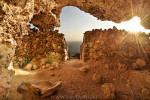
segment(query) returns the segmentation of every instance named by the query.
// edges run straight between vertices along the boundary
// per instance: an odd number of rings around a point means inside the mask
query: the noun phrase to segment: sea
[[[77,53],[80,53],[80,46],[82,45],[82,41],[67,41],[68,49],[69,52],[72,56]]]

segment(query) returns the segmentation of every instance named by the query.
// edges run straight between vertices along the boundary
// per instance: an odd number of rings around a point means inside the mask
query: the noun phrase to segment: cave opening
[[[90,14],[83,11],[76,7],[72,6],[66,6],[62,8],[62,11],[60,15],[60,27],[56,27],[55,30],[60,30],[58,31],[64,34],[65,34],[65,38],[67,42],[68,46],[68,50],[70,57],[77,58],[79,59],[80,57],[80,46],[82,45],[84,33],[87,31],[90,31],[94,29],[100,29],[104,30],[113,29],[114,25],[117,29],[124,30],[128,31],[132,33],[140,32],[138,31],[144,32],[148,34],[150,31],[150,30],[146,29],[140,25],[141,20],[139,19],[141,18],[134,16],[131,20],[124,22],[119,23],[115,23],[111,21],[102,21],[97,19],[97,18]]]
[[[82,45],[83,39],[84,34],[82,34],[86,31],[89,31],[93,29],[101,29],[99,28],[106,29],[113,28],[113,24],[114,24],[113,22],[105,21],[103,21],[97,20],[97,18],[93,16],[88,13],[86,13],[78,8],[73,6],[65,6],[65,8],[64,6],[60,15],[60,27],[56,27],[55,30],[59,30],[59,32],[65,34],[65,38],[67,42],[68,46],[68,49],[70,56],[71,57],[79,59],[80,57],[80,46]]]

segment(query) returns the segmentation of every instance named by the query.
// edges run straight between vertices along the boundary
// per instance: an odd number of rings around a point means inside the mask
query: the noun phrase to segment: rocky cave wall
[[[55,26],[59,26],[60,24],[59,19],[61,11],[61,9],[65,6],[75,6],[86,12],[87,12],[101,20],[108,20],[116,22],[120,22],[129,20],[130,19],[134,16],[139,16],[142,20],[142,25],[149,29],[150,25],[149,22],[150,18],[149,14],[150,6],[150,2],[147,0],[96,0],[48,0],[1,0],[0,3],[0,29],[0,33],[4,33],[6,35],[5,40],[6,41],[11,41],[13,46],[15,49],[15,42],[14,38],[20,36],[18,37],[23,37],[23,35],[28,34],[28,30],[27,23],[30,22],[30,21],[42,31],[48,31],[53,30]],[[7,66],[10,64],[8,63],[0,66]],[[12,52],[9,57],[12,58],[13,54]],[[9,40],[7,37],[8,35],[10,38]],[[11,60],[10,58],[9,63]],[[12,50],[15,51],[14,49]]]
[[[58,63],[62,61],[66,61],[68,56],[68,49],[64,36],[64,34],[58,33],[58,31],[43,32],[33,29],[35,30],[30,30],[28,35],[23,36],[23,38],[16,38],[17,46],[15,51],[14,60],[13,58],[14,67],[17,67],[24,68],[27,64],[32,62],[32,65],[35,65],[35,69],[39,68],[45,65],[46,67],[46,63],[49,64]],[[44,63],[42,62],[43,65],[41,65],[40,61],[38,61],[42,59],[45,59]],[[51,54],[54,53],[53,55]],[[32,67],[34,66],[30,66]],[[31,71],[31,68],[30,69]]]
[[[140,32],[136,34],[122,30],[118,30],[115,26],[113,29],[103,30],[99,29],[101,30],[95,29],[97,30],[88,31],[84,33],[84,38],[83,43],[81,47],[81,59],[86,62],[96,62],[96,61],[104,63],[105,67],[113,68],[117,68],[118,66],[123,65],[129,68],[130,69],[137,69],[146,68],[144,67],[148,66],[150,57],[150,42],[149,35]],[[138,65],[140,62],[141,66]]]
[[[30,22],[32,23],[40,29],[40,31],[51,31],[53,30],[55,26],[59,26],[60,24],[59,19],[61,11],[62,8],[66,6],[75,6],[86,12],[87,12],[101,20],[108,20],[116,22],[120,22],[129,20],[130,19],[134,16],[139,16],[142,20],[142,25],[147,28],[150,28],[150,17],[149,13],[150,9],[150,1],[148,0],[0,0],[0,37],[1,35],[0,41],[0,45],[1,49],[0,54],[0,71],[5,70],[5,72],[7,72],[7,68],[9,65],[10,61],[11,61],[15,51],[15,48],[17,44],[15,40],[18,37],[22,38],[23,36],[28,34],[28,28],[27,23]],[[0,84],[0,87],[3,87],[4,89],[1,88],[0,93],[0,95],[4,95],[6,90],[9,91],[9,88],[3,83],[4,84]],[[4,73],[1,73],[0,80],[5,80],[5,84],[11,83],[9,82],[11,81],[4,77]],[[10,75],[9,72],[8,75]]]

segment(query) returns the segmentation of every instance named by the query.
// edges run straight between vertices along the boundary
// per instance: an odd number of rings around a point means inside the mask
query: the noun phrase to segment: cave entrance
[[[67,6],[63,8],[61,13],[60,16],[60,27],[56,27],[55,30],[59,30],[59,32],[65,34],[65,38],[67,42],[68,46],[68,50],[71,58],[76,58],[74,59],[78,58],[79,60],[80,56],[80,47],[82,44],[83,40],[83,36],[85,31],[89,31],[93,29],[100,29],[100,28],[104,29],[113,28],[114,23],[110,21],[103,21],[97,20],[97,18],[93,16],[88,13],[84,13],[86,12],[80,10],[79,8],[71,6]]]
[[[60,27],[56,27],[55,30],[59,30],[59,32],[65,34],[65,36],[66,42],[67,40],[69,54],[72,55],[69,57],[76,58],[80,59],[80,47],[83,41],[83,36],[86,31],[90,31],[94,29],[101,29],[103,30],[113,28],[113,26],[115,26],[119,29],[125,29],[127,31],[133,31],[131,32],[141,31],[147,33],[149,33],[150,31],[145,29],[140,25],[140,21],[141,21],[139,17],[133,17],[131,20],[124,22],[118,24],[111,21],[103,21],[99,20],[95,17],[89,14],[90,13],[85,13],[85,12],[80,10],[79,8],[72,6],[67,6],[63,8],[61,13],[60,16]]]

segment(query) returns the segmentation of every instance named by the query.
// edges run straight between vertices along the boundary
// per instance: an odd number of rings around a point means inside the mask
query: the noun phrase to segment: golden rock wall
[[[81,47],[81,59],[86,62],[90,62],[95,61],[93,62],[99,61],[112,66],[113,67],[118,66],[118,63],[122,63],[126,65],[131,67],[133,63],[134,63],[139,59],[148,63],[150,58],[150,42],[149,35],[148,35],[144,33],[140,33],[140,32],[136,34],[122,30],[118,30],[118,29],[114,27],[113,29],[104,30],[100,30],[96,29],[97,30],[88,31],[84,33],[84,41]]]

